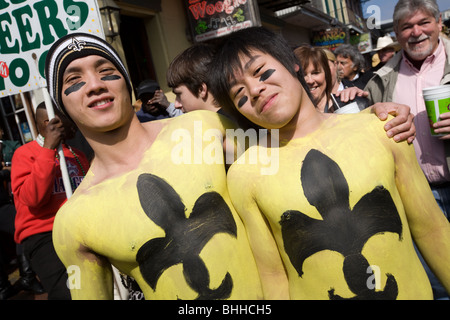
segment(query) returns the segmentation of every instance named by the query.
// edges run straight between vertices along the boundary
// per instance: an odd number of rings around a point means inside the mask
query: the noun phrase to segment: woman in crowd
[[[301,46],[293,50],[300,63],[304,71],[305,80],[309,88],[315,104],[320,111],[326,113],[331,113],[345,105],[350,101],[355,101],[358,105],[359,111],[368,107],[368,101],[364,96],[364,91],[357,88],[358,87],[343,88],[340,83],[336,70],[330,67],[334,66],[333,58],[334,54],[326,51],[320,48],[316,48],[309,46]]]

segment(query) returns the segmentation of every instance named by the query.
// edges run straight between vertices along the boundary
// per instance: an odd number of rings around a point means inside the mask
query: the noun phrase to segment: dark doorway
[[[145,26],[143,19],[136,17],[121,15],[120,35],[132,83],[134,88],[138,86],[140,82],[146,79],[153,79],[157,81],[151,53],[148,43],[148,39]]]

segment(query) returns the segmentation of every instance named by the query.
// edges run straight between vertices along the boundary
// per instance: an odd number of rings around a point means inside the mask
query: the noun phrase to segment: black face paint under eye
[[[240,108],[248,101],[248,97],[247,96],[243,96],[238,102],[238,108]]]
[[[86,82],[80,82],[78,83],[77,83],[67,88],[64,92],[65,95],[67,96],[71,93],[78,91],[80,88],[86,84]]]
[[[108,75],[103,77],[100,79],[103,81],[105,81],[118,80],[122,78],[118,75]]]
[[[260,78],[259,81],[262,82],[268,79],[276,70],[274,69],[269,69],[263,73]]]

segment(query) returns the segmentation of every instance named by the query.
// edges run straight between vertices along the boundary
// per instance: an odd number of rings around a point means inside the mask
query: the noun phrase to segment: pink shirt
[[[394,94],[393,101],[410,106],[411,112],[415,115],[416,137],[414,141],[414,145],[418,161],[429,182],[432,183],[438,183],[450,181],[450,174],[447,166],[443,141],[439,140],[438,137],[431,136],[429,123],[424,102],[421,89],[439,85],[444,73],[444,69],[446,58],[446,54],[441,40],[438,47],[434,53],[426,58],[419,71],[411,64],[402,50],[403,57],[400,64],[400,68]]]

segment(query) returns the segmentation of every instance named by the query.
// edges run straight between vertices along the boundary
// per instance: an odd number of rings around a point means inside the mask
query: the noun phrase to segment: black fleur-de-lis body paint
[[[142,208],[149,218],[165,231],[165,237],[152,239],[145,243],[138,251],[136,258],[142,275],[151,288],[155,291],[158,280],[165,270],[174,265],[182,263],[183,267],[183,274],[189,286],[198,293],[197,299],[226,299],[231,295],[233,284],[231,275],[227,273],[219,287],[213,290],[209,287],[210,279],[207,267],[199,256],[200,252],[213,236],[219,233],[226,233],[237,238],[237,227],[229,208],[221,196],[215,192],[207,192],[200,196],[195,203],[189,218],[185,217],[185,207],[179,195],[166,181],[152,174],[143,174],[138,177],[137,188]]]
[[[322,153],[313,149],[305,157],[301,171],[301,181],[305,196],[310,204],[317,208],[323,220],[314,219],[296,210],[289,210],[283,213],[280,221],[285,250],[292,264],[301,278],[303,274],[303,264],[306,259],[315,253],[325,250],[330,250],[338,252],[344,256],[343,273],[349,288],[355,295],[352,299],[396,299],[399,291],[394,275],[387,274],[387,281],[383,291],[370,290],[367,285],[369,263],[361,252],[366,242],[373,236],[379,233],[390,232],[397,233],[401,241],[402,224],[398,213],[389,191],[382,186],[375,187],[371,192],[363,196],[354,207],[350,210],[349,199],[349,188],[346,180],[337,163]],[[328,294],[330,299],[344,299],[336,294],[334,289],[330,288]]]

